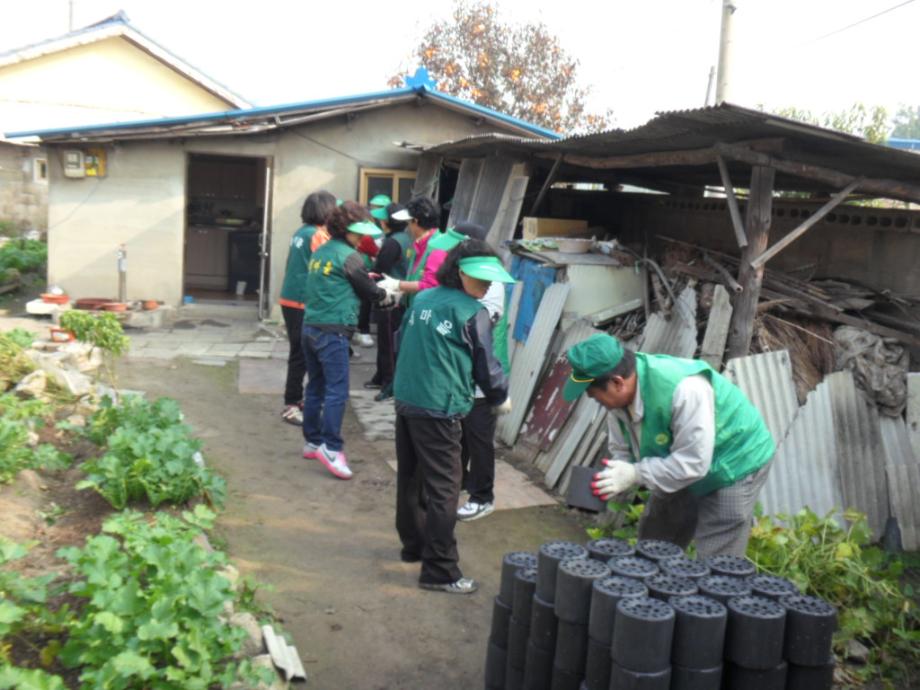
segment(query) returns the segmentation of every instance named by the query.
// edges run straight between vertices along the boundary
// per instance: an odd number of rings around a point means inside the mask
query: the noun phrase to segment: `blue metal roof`
[[[408,97],[415,95],[464,109],[474,114],[503,123],[541,137],[555,140],[561,138],[560,134],[506,114],[438,91],[434,87],[434,83],[424,68],[419,68],[413,76],[407,78],[405,86],[390,90],[340,97],[269,106],[241,109],[168,118],[160,118],[134,121],[5,133],[6,138],[38,137],[45,138],[86,135],[106,131],[128,131],[156,127],[237,122],[266,116],[315,111],[324,109],[359,105]]]
[[[920,139],[902,138],[896,138],[892,137],[887,140],[886,143],[889,147],[905,150],[916,151],[920,151]]]

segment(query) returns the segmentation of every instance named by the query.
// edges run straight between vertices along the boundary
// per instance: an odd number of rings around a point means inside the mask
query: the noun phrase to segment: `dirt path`
[[[394,457],[393,441],[366,442],[351,410],[346,419],[347,452],[356,476],[349,482],[334,480],[316,463],[300,458],[301,439],[299,429],[279,422],[277,397],[237,394],[236,364],[217,369],[180,360],[169,362],[126,361],[119,368],[123,387],[144,390],[153,396],[167,395],[179,399],[188,421],[205,441],[206,459],[229,479],[230,497],[218,529],[240,570],[275,588],[262,595],[278,613],[299,648],[310,678],[308,687],[323,690],[448,690],[480,687],[493,597],[497,593],[501,555],[510,550],[533,549],[549,538],[585,539],[584,531],[562,508],[546,507],[499,511],[483,521],[457,526],[464,574],[481,580],[482,590],[469,598],[420,591],[416,586],[418,566],[401,563],[394,524],[395,474],[385,461]]]

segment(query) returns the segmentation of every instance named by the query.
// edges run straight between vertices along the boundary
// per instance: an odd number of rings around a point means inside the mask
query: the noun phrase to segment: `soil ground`
[[[279,396],[241,395],[237,392],[237,363],[212,368],[181,360],[163,362],[128,360],[118,366],[121,386],[177,399],[196,433],[204,440],[206,461],[228,478],[229,500],[216,532],[241,572],[273,587],[259,596],[274,609],[300,651],[310,678],[307,687],[323,690],[379,690],[481,687],[494,596],[498,590],[502,554],[514,550],[532,550],[548,539],[586,540],[584,529],[568,510],[552,506],[500,511],[483,520],[457,526],[463,574],[479,579],[482,589],[470,597],[427,592],[417,588],[418,566],[401,563],[395,526],[395,473],[385,462],[394,459],[393,441],[365,441],[355,415],[349,410],[343,431],[355,477],[347,482],[334,479],[317,462],[302,459],[300,430],[279,420]]]

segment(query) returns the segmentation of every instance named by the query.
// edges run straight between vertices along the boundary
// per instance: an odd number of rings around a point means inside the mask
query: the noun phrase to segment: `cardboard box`
[[[544,237],[561,237],[577,235],[587,230],[588,226],[587,220],[531,217],[523,217],[523,239],[534,239]]]

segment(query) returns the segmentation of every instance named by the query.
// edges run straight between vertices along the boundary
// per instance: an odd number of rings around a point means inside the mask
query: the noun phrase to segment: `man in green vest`
[[[617,339],[605,334],[596,334],[568,349],[568,360],[573,369],[564,389],[565,400],[572,401],[584,392],[608,410],[609,459],[604,460],[606,467],[595,475],[594,493],[607,501],[639,484],[650,488],[651,494],[639,526],[639,538],[668,540],[685,548],[694,539],[699,555],[745,554],[756,500],[767,476],[776,446],[760,414],[737,387],[703,361],[641,353],[626,350]]]
[[[401,559],[406,562],[421,562],[420,588],[456,594],[470,594],[478,588],[477,581],[462,576],[454,530],[456,522],[461,480],[461,421],[473,407],[476,385],[481,389],[487,404],[497,413],[510,411],[507,379],[493,352],[491,340],[492,324],[487,309],[479,302],[493,282],[514,282],[490,247],[485,242],[469,239],[452,249],[438,272],[439,286],[420,293],[410,306],[402,322],[400,345],[394,385],[396,408],[397,498],[396,525],[402,545]]]

